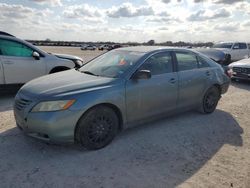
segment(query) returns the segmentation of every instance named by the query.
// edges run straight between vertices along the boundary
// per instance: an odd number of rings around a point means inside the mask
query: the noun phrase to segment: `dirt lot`
[[[216,111],[210,115],[202,115],[196,112],[189,112],[152,123],[145,124],[122,132],[116,138],[108,147],[97,151],[87,151],[75,146],[69,146],[49,145],[25,136],[16,128],[12,111],[13,95],[0,96],[0,187],[88,187],[150,187],[214,187],[250,187],[250,83],[243,83],[233,82],[227,94],[223,96]],[[71,48],[62,48],[58,49],[50,47],[46,51],[69,53],[89,58],[100,52],[85,52]]]

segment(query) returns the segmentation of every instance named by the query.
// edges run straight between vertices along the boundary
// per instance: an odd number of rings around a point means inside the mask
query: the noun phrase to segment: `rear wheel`
[[[203,98],[202,104],[200,110],[201,112],[206,114],[214,112],[214,111],[216,108],[221,95],[219,90],[216,86],[212,86],[214,87],[209,88],[205,94]]]
[[[102,148],[109,144],[112,141],[116,135],[118,131],[119,124],[119,120],[116,114],[111,108],[104,106],[99,106],[92,109],[85,114],[79,121],[76,131],[76,140],[84,147],[90,150],[94,150]]]

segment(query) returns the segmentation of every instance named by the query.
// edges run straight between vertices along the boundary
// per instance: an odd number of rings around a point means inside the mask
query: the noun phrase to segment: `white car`
[[[47,53],[27,42],[5,33],[0,32],[0,86],[18,84],[23,84],[35,78],[48,74],[75,68],[82,66],[83,62],[81,58],[74,56],[59,54],[53,54]]]
[[[248,59],[243,59],[241,60],[230,64],[229,67],[231,69],[232,75],[232,79],[237,79],[250,80],[250,58],[246,58]]]
[[[85,45],[81,47],[81,50],[96,50],[96,46],[90,45]]]
[[[228,58],[229,58],[231,62],[237,61],[242,59],[247,58],[249,57],[250,53],[249,45],[245,42],[223,42],[215,44],[212,48],[223,51],[225,54],[229,54]]]

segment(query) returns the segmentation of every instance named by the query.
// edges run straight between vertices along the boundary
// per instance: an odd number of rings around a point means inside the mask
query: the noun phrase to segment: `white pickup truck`
[[[53,54],[47,53],[29,43],[4,32],[0,32],[0,86],[7,86],[19,84],[23,84],[33,79],[44,75],[78,67],[82,66],[83,62],[81,58],[75,56],[59,54]]]
[[[237,61],[242,59],[247,58],[250,56],[250,45],[245,42],[221,42],[212,46],[212,48],[223,51],[226,54],[228,54],[229,61],[234,62],[232,61]]]

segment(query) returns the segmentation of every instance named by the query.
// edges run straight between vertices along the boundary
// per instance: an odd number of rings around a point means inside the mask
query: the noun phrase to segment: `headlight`
[[[45,112],[54,111],[65,110],[72,106],[74,104],[75,100],[59,100],[57,101],[46,101],[38,103],[32,110],[32,112]]]

